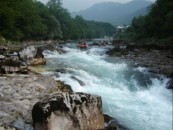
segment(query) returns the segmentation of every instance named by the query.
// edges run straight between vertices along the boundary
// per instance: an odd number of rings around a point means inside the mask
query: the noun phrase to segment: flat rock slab
[[[27,75],[11,75],[1,76],[0,79],[0,126],[5,125],[10,126],[16,119],[21,118],[25,119],[25,121],[30,122],[31,122],[31,111],[34,104],[47,95],[53,92],[61,91],[58,88],[57,83],[55,80],[50,77],[45,76],[38,74],[31,74]]]

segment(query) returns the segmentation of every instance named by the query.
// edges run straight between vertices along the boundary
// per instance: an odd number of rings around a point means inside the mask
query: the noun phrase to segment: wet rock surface
[[[93,42],[93,43],[89,45],[91,46],[103,46],[112,44],[108,41],[98,41],[97,42]]]
[[[63,46],[57,46],[50,44],[48,45],[46,45],[41,48],[44,50],[55,51],[59,53],[60,54],[66,53],[67,52],[63,50],[62,47]]]
[[[85,83],[81,80],[73,76],[71,76],[72,79],[78,82],[81,86],[85,86]]]
[[[117,120],[113,118],[106,114],[104,114],[105,128],[104,130],[127,130],[129,129],[124,126]]]
[[[73,91],[70,85],[66,84],[61,81],[57,81],[56,80],[58,89],[62,91],[63,92],[73,92]]]
[[[41,44],[29,45],[31,44],[26,45],[26,44],[22,46],[8,46],[10,47],[4,46],[0,46],[0,74],[13,74],[11,73],[27,74],[29,71],[28,66],[36,66],[45,65],[46,63],[46,59],[44,58],[43,51],[46,50],[55,51],[61,54],[66,52],[61,48],[59,46],[58,48],[58,43],[56,48],[56,46],[49,43],[50,44]]]
[[[88,94],[80,93],[58,93],[51,95],[41,100],[35,104],[32,111],[32,115],[34,128],[36,130],[84,130],[95,130],[104,129],[104,118],[102,112],[102,106],[101,97],[97,96],[93,96]]]
[[[161,49],[161,48],[149,45],[147,46],[139,46],[124,44],[116,44],[114,48],[108,51],[107,52],[108,55],[113,56],[119,57],[123,59],[127,60],[127,62],[132,63],[136,66],[141,66],[149,68],[149,71],[154,73],[161,74],[165,75],[169,77],[173,77],[173,69],[172,67],[173,63],[172,59],[173,59],[172,51],[171,47],[170,49]]]

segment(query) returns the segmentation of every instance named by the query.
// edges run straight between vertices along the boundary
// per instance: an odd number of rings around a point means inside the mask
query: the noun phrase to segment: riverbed
[[[86,49],[80,49],[76,47],[75,43],[67,43],[63,48],[67,53],[63,54],[59,54],[56,52],[44,51],[47,63],[45,67],[48,71],[43,73],[43,74],[51,76],[57,80],[63,81],[67,84],[71,85],[73,91],[78,92],[83,92],[101,96],[103,104],[103,112],[111,116],[120,122],[122,125],[131,130],[172,130],[172,91],[166,88],[170,80],[163,75],[154,74],[149,72],[147,68],[143,67],[135,67],[128,61],[121,59],[117,57],[110,57],[105,54],[107,50],[113,46],[95,47],[90,47]],[[74,77],[84,83],[83,87],[77,80],[71,77]]]

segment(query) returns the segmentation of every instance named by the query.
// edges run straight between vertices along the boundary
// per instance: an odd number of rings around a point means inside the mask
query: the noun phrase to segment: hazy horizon
[[[63,4],[63,7],[67,9],[71,12],[83,10],[90,7],[95,4],[97,3],[108,2],[113,2],[126,3],[131,1],[133,0],[89,0],[85,1],[77,0],[62,0]],[[38,0],[45,4],[48,0]],[[150,1],[154,2],[156,0],[147,0],[145,1]]]

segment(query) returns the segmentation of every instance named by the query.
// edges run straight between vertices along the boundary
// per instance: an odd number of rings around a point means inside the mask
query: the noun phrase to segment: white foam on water
[[[59,56],[59,53],[57,51],[53,51],[45,50],[43,52],[44,57],[47,58],[55,58]]]
[[[58,55],[53,59],[47,63],[47,67],[52,64],[58,68],[60,64],[65,63],[72,71],[72,73],[64,73],[66,74],[59,73],[59,77],[56,77],[57,80],[62,80],[67,84],[71,85],[72,89],[77,92],[83,92],[101,96],[103,101],[103,111],[111,116],[115,118],[128,128],[134,130],[172,130],[172,92],[165,88],[169,80],[164,77],[154,78],[156,77],[149,77],[151,80],[151,84],[149,84],[145,87],[141,86],[133,75],[131,76],[130,80],[125,79],[127,71],[132,71],[126,63],[118,63],[120,62],[109,63],[103,59],[107,56],[104,53],[105,49],[93,48],[86,51],[68,48],[66,47],[65,49],[68,53],[62,55]],[[150,76],[146,68],[139,67],[134,69],[133,73],[138,72],[144,72],[145,76]],[[71,78],[71,76],[74,76],[85,83],[85,86],[81,86],[77,81]]]

